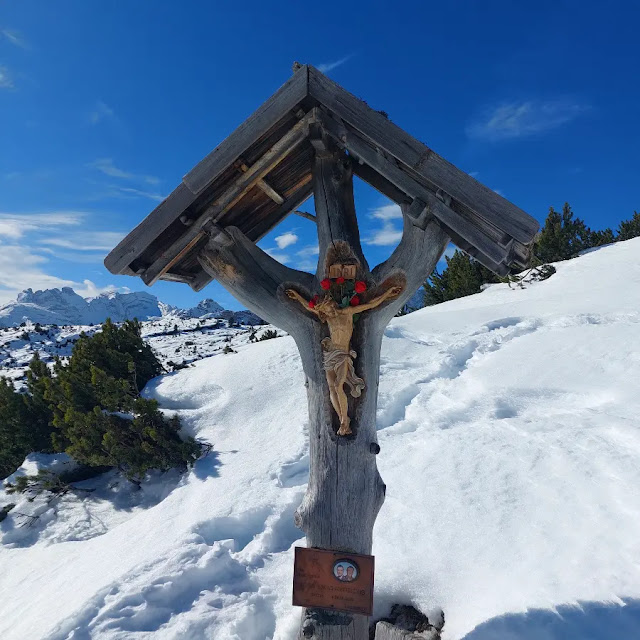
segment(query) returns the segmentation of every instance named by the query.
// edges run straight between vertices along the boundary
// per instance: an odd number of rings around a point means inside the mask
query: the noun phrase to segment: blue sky
[[[105,254],[179,183],[183,175],[289,78],[293,61],[312,63],[449,160],[542,221],[551,205],[558,208],[566,201],[593,228],[613,226],[640,208],[639,154],[640,52],[637,42],[640,2],[473,2],[325,2],[318,4],[141,0],[135,2],[25,1],[0,4],[0,303],[27,287],[73,286],[86,296],[110,287],[146,290],[137,278],[111,276],[101,264]],[[398,239],[398,213],[384,198],[362,183],[356,184],[356,201],[367,257],[372,265],[387,257]],[[295,267],[312,267],[316,242],[312,223],[292,215],[260,244]],[[207,295],[234,309],[239,305],[216,283],[197,295],[185,285],[160,282],[149,290],[168,302],[188,307]]]

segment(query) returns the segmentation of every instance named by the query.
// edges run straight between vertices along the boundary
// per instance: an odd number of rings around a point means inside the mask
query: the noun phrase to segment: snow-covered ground
[[[480,294],[440,305],[394,320],[383,343],[378,423],[381,451],[377,460],[388,491],[373,534],[376,563],[376,615],[386,615],[390,603],[411,601],[423,610],[445,609],[445,638],[472,640],[629,640],[640,638],[640,238],[610,246],[558,265],[555,276],[522,290],[498,284]],[[215,449],[184,476],[153,476],[138,493],[114,475],[84,482],[96,492],[47,503],[21,501],[0,526],[4,535],[0,552],[0,636],[4,639],[139,639],[292,640],[300,613],[290,606],[293,546],[304,543],[291,518],[304,493],[307,471],[306,399],[301,368],[293,341],[287,337],[235,347],[238,352],[202,359],[189,368],[155,379],[145,390],[167,410],[179,412],[187,431],[212,443]],[[37,510],[41,518],[31,527],[18,527],[29,509]],[[0,495],[0,507],[12,497]]]
[[[275,331],[282,337],[283,332],[270,325],[240,325],[223,319],[207,318],[183,318],[176,316],[165,316],[141,322],[143,338],[151,345],[163,366],[169,371],[222,352],[227,347],[233,348],[259,340],[267,331]],[[59,357],[63,362],[71,355],[73,347],[82,333],[89,335],[100,330],[100,325],[43,325],[38,329],[34,322],[26,322],[24,327],[12,327],[0,328],[0,375],[13,381],[17,388],[22,388],[26,380],[26,371],[36,351],[42,360],[52,366],[55,358]]]

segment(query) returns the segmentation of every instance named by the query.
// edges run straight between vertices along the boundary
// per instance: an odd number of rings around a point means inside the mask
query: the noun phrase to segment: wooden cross
[[[189,283],[197,291],[215,278],[240,302],[269,322],[288,332],[297,344],[303,367],[308,398],[310,467],[307,492],[295,516],[295,524],[305,532],[308,547],[370,555],[374,522],[384,501],[385,486],[377,470],[376,416],[381,342],[386,325],[430,275],[450,240],[500,275],[527,264],[530,245],[539,225],[533,218],[452,165],[312,67],[300,65],[293,77],[212,153],[187,174],[176,190],[111,252],[104,262],[112,272],[138,275],[149,285],[160,279]],[[354,173],[400,205],[403,218],[402,240],[387,260],[371,269],[363,253],[353,195]],[[316,274],[291,269],[258,248],[255,242],[313,194],[316,214],[299,213],[317,224],[319,258]],[[300,638],[362,640],[369,638],[367,616],[323,609],[305,609],[301,620]],[[343,288],[338,296],[330,289],[334,284]],[[356,283],[362,293],[354,295]]]

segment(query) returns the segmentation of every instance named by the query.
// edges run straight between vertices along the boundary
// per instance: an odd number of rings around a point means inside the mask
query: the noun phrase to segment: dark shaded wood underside
[[[255,243],[310,197],[314,149],[310,140],[299,135],[291,144],[285,144],[296,128],[308,135],[310,121],[321,127],[355,158],[354,173],[399,204],[412,204],[415,224],[423,228],[432,217],[460,248],[500,275],[521,269],[528,262],[530,245],[538,228],[538,222],[497,194],[455,167],[312,67],[304,66],[265,103],[210,154],[185,176],[182,183],[108,255],[104,263],[112,273],[138,275],[149,285],[159,279],[189,283],[197,291],[212,280],[197,261],[197,255],[211,235],[211,224],[215,223],[214,232],[234,225]]]

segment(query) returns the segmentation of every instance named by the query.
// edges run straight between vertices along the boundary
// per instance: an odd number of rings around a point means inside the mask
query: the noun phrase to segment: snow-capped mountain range
[[[16,300],[0,307],[0,327],[17,326],[24,322],[65,325],[84,325],[99,324],[110,318],[115,322],[136,318],[140,320],[171,316],[183,319],[190,318],[224,318],[247,324],[256,324],[260,322],[259,318],[250,312],[235,312],[226,310],[214,300],[207,298],[191,309],[182,309],[160,302],[155,295],[144,292],[132,292],[128,293],[108,292],[92,298],[83,298],[70,287],[34,291],[28,289],[19,294]]]

